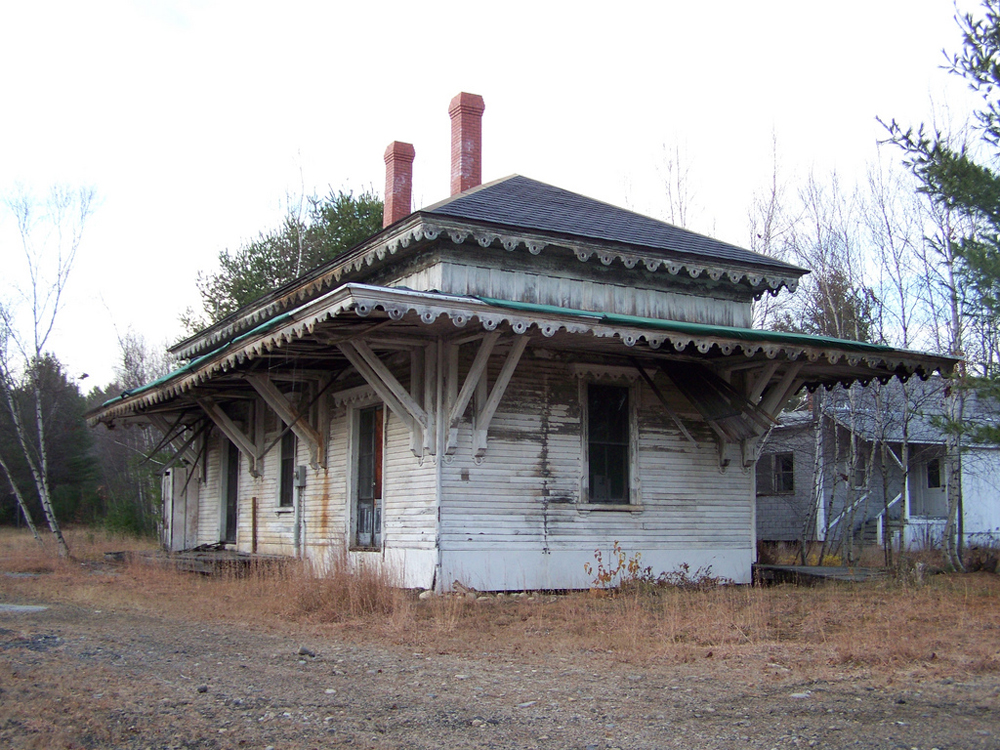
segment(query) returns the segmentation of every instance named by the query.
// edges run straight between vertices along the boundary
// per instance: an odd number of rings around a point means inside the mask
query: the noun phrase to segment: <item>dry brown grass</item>
[[[150,546],[75,529],[69,542],[78,560],[60,561],[51,549],[39,550],[27,534],[0,529],[0,572],[41,573],[31,577],[0,576],[0,599],[63,601],[96,608],[137,610],[185,620],[221,620],[271,628],[307,627],[317,633],[361,640],[386,641],[440,652],[577,653],[584,651],[611,652],[622,660],[682,662],[706,658],[736,660],[744,666],[775,667],[808,671],[924,672],[933,674],[1000,672],[1000,577],[984,573],[931,576],[921,585],[905,578],[862,584],[834,584],[809,588],[727,586],[698,591],[662,590],[655,594],[634,592],[612,597],[585,594],[491,597],[484,601],[449,595],[422,601],[373,569],[352,570],[345,560],[332,560],[328,573],[318,578],[302,565],[259,566],[246,575],[208,578],[136,562],[109,569],[100,565],[104,551]]]

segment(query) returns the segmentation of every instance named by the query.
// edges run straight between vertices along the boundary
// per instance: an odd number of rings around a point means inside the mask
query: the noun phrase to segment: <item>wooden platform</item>
[[[862,582],[886,577],[886,570],[875,568],[820,566],[769,565],[758,565],[753,565],[753,577],[755,582],[764,584],[791,583],[802,585],[812,585],[825,581]]]
[[[105,560],[118,562],[133,561],[173,568],[180,571],[209,575],[245,575],[256,566],[266,566],[281,565],[289,562],[290,558],[280,556],[243,553],[217,546],[210,546],[175,552],[146,552],[142,553],[124,552],[105,553]]]

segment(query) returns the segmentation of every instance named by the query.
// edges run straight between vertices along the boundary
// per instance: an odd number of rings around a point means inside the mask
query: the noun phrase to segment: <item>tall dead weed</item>
[[[463,597],[441,596],[421,601],[376,567],[355,565],[345,556],[332,559],[320,569],[295,562],[279,565],[256,565],[247,573],[206,578],[136,561],[111,568],[101,565],[102,549],[122,549],[126,539],[71,540],[79,550],[90,549],[88,559],[68,562],[36,550],[30,536],[3,529],[0,533],[0,601],[64,601],[97,608],[142,611],[182,620],[239,622],[272,629],[307,628],[330,637],[391,642],[440,652],[573,653],[595,650],[629,662],[734,659],[763,665],[777,660],[797,670],[924,670],[930,673],[986,673],[1000,670],[996,633],[1000,632],[1000,577],[984,573],[933,576],[921,585],[903,580],[823,585],[810,588],[723,586],[699,590],[659,589],[654,596],[637,589],[609,598],[585,594]]]

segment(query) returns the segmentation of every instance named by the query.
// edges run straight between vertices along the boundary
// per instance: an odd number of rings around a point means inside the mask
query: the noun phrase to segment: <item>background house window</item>
[[[790,452],[774,454],[774,487],[776,493],[794,493],[794,454]]]
[[[936,458],[927,461],[927,488],[941,488],[941,466],[940,459]]]
[[[282,436],[281,445],[279,478],[279,507],[291,507],[293,503],[293,494],[296,451],[296,438],[293,431],[289,430]]]
[[[790,452],[773,454],[766,454],[759,457],[756,467],[756,495],[788,494],[794,492],[794,454]]]
[[[589,489],[589,503],[628,504],[630,500],[629,448],[630,430],[629,388],[625,387],[589,384],[587,388]]]
[[[855,489],[864,489],[868,486],[865,467],[862,462],[854,468],[852,476],[852,487]]]

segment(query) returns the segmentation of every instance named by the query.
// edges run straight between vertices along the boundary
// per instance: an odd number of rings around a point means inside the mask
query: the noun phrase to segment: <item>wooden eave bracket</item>
[[[494,331],[489,333],[482,339],[471,367],[453,404],[449,414],[448,433],[446,451],[449,455],[454,454],[457,448],[458,430],[459,423],[478,385],[485,375],[490,356],[500,336],[500,332]]]
[[[195,397],[196,402],[211,420],[248,460],[250,466],[249,470],[252,477],[259,477],[256,448],[253,442],[232,420],[212,398],[207,396]]]
[[[182,443],[180,436],[170,438],[169,442],[171,446],[175,451],[175,455],[171,462],[175,463],[178,460],[183,459],[193,466],[197,463],[198,456],[191,446],[197,433],[196,431],[189,440]],[[169,437],[176,427],[178,423],[170,424],[167,419],[160,415],[149,415],[148,418],[151,424],[163,433],[165,438]]]
[[[769,389],[767,391],[760,403],[760,408],[770,419],[775,420],[788,399],[802,386],[803,382],[797,378],[804,365],[800,360],[790,364],[780,381]]]
[[[337,344],[345,357],[392,412],[406,424],[411,434],[411,449],[418,457],[422,454],[425,444],[430,443],[429,448],[433,453],[433,443],[427,439],[429,430],[429,420],[427,412],[418,404],[364,341],[358,340]]]
[[[484,455],[487,449],[487,439],[489,426],[530,338],[527,334],[520,334],[515,339],[511,349],[508,353],[497,379],[485,400],[479,407],[474,419],[473,430],[473,452],[476,457],[480,457]],[[485,367],[479,381],[481,394],[485,389],[486,379]]]
[[[195,462],[188,457],[194,453],[192,447],[195,442],[205,431],[208,427],[210,423],[206,421],[197,429],[193,429],[190,436],[162,466],[156,472],[161,475],[182,460],[187,460],[189,464],[194,468]],[[195,454],[195,461],[198,459]]]
[[[274,384],[270,378],[263,374],[247,374],[245,378],[267,405],[275,412],[285,425],[291,429],[299,439],[303,440],[310,448],[312,465],[326,468],[326,456],[325,441],[322,433],[309,424],[305,415],[296,410],[289,400]]]
[[[631,360],[633,366],[639,373],[643,379],[659,400],[666,413],[671,419],[677,428],[692,447],[697,447],[697,442],[690,432],[683,424],[679,417],[670,406],[664,395],[652,378],[645,370],[641,364],[636,358],[632,357]]]

